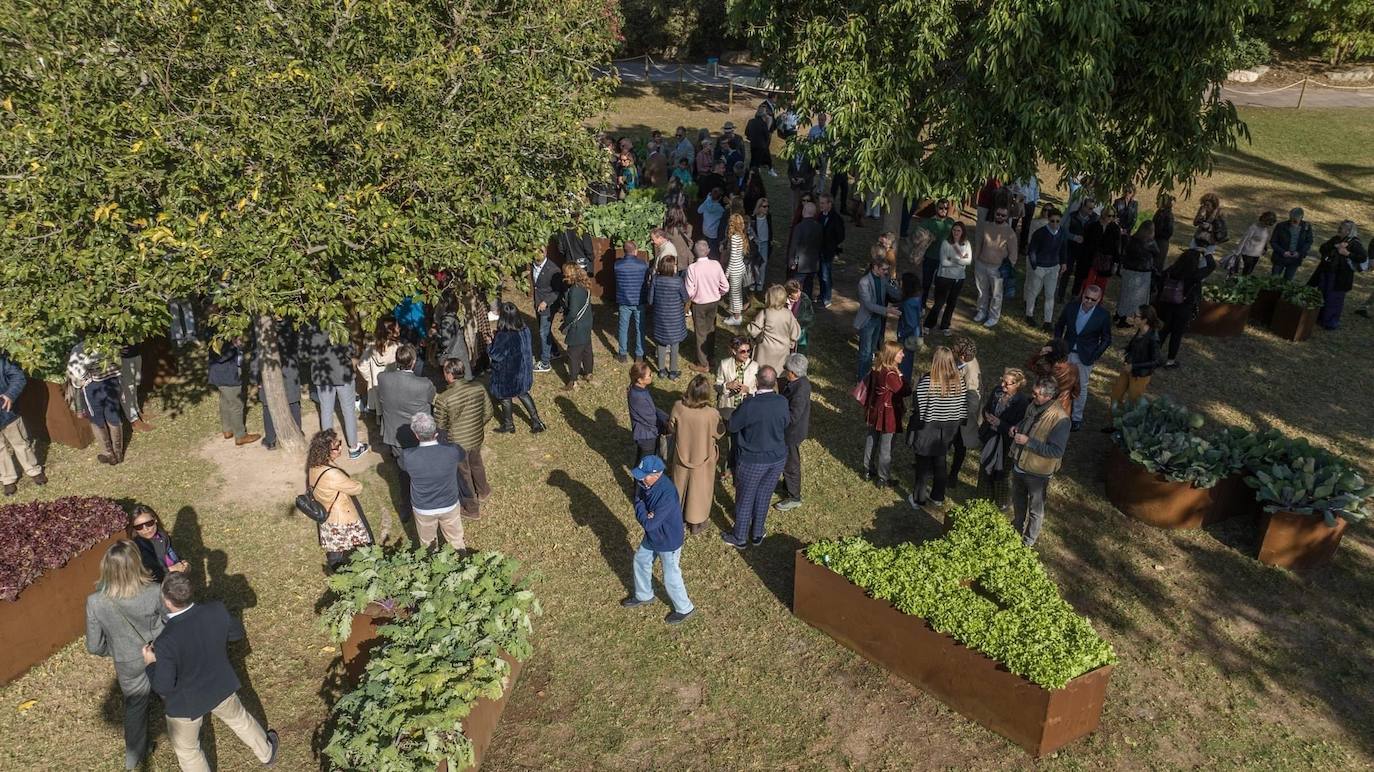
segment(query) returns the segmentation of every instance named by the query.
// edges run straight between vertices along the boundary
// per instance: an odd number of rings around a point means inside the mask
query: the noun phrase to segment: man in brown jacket
[[[1042,378],[1033,386],[1032,403],[1012,436],[1012,493],[1014,513],[1013,525],[1022,536],[1025,546],[1034,546],[1042,526],[1049,481],[1062,464],[1071,430],[1071,422],[1067,412],[1058,400],[1058,385],[1052,378]]]
[[[1004,260],[1008,260],[1014,265],[1019,255],[1017,234],[1008,221],[1008,209],[999,206],[994,213],[993,222],[978,222],[973,243],[973,260],[976,284],[978,292],[978,309],[973,320],[990,328],[995,326],[1000,319],[1003,296],[1003,282],[1001,267]]]
[[[473,519],[480,518],[480,503],[491,496],[480,449],[485,437],[485,428],[493,415],[492,404],[481,382],[465,380],[466,369],[461,360],[448,358],[443,364],[444,377],[449,386],[434,399],[433,414],[439,428],[446,433],[449,441],[463,449],[465,454],[457,469],[467,491],[471,491],[476,498],[462,498],[462,517]]]

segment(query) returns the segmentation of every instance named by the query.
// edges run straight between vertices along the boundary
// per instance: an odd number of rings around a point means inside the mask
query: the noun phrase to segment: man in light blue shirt
[[[721,236],[721,223],[726,210],[720,200],[722,194],[718,187],[710,191],[698,208],[698,213],[702,215],[702,232],[710,247],[712,257],[719,259]]]
[[[1083,289],[1079,301],[1066,306],[1055,327],[1055,337],[1063,339],[1069,346],[1069,361],[1078,368],[1080,391],[1072,406],[1072,430],[1077,431],[1081,428],[1088,395],[1091,374],[1096,361],[1111,346],[1112,326],[1110,314],[1100,306],[1103,290],[1096,285],[1086,284]]]

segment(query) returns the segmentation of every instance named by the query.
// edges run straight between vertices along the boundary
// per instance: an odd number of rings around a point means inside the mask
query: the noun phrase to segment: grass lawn
[[[495,493],[484,519],[467,527],[471,544],[514,554],[537,572],[545,615],[537,621],[535,647],[489,751],[487,769],[996,769],[1032,766],[1024,753],[790,616],[792,552],[818,538],[862,532],[883,545],[938,535],[938,523],[902,503],[911,479],[909,450],[896,451],[904,490],[886,492],[860,482],[863,422],[849,394],[856,347],[849,334],[858,265],[878,231],[872,223],[850,235],[837,275],[837,304],[819,315],[812,337],[813,430],[803,450],[806,506],[771,519],[765,546],[737,554],[710,532],[689,540],[681,562],[699,616],[678,629],[662,624],[666,606],[622,610],[637,530],[627,496],[633,451],[624,399],[625,370],[611,361],[612,308],[598,307],[597,388],[566,396],[553,375],[538,376],[535,397],[551,431],[488,436],[488,464]],[[1086,431],[1073,435],[1066,467],[1056,479],[1039,552],[1065,595],[1116,648],[1119,658],[1099,732],[1036,765],[1048,769],[1230,767],[1346,769],[1374,766],[1374,621],[1374,546],[1366,526],[1351,527],[1333,565],[1303,576],[1257,564],[1251,534],[1234,522],[1195,532],[1162,532],[1123,518],[1103,498],[1105,391],[1121,363],[1114,350],[1094,374]],[[339,655],[315,623],[324,584],[312,524],[288,510],[301,470],[260,447],[236,448],[218,438],[215,403],[207,391],[177,386],[150,402],[156,433],[137,435],[125,466],[97,466],[94,449],[49,448],[50,495],[97,494],[149,503],[161,513],[206,591],[242,613],[252,647],[240,655],[250,705],[262,707],[283,738],[281,769],[315,769],[329,694],[320,687]],[[1374,324],[1349,313],[1343,330],[1291,345],[1253,327],[1241,339],[1187,339],[1179,370],[1159,372],[1150,390],[1179,398],[1219,422],[1281,427],[1364,463],[1374,452],[1374,408],[1365,396],[1374,368]],[[1220,157],[1217,172],[1192,192],[1219,191],[1237,236],[1260,210],[1303,205],[1323,240],[1343,216],[1374,229],[1374,119],[1368,111],[1245,111],[1254,143]],[[110,661],[88,656],[79,641],[0,692],[0,769],[117,769],[122,757],[119,698]],[[723,94],[626,88],[606,120],[615,132],[719,125],[726,119]],[[1021,364],[1043,336],[1021,324],[1015,301],[1000,328],[973,330],[985,374]],[[373,455],[355,464],[374,524],[392,509],[388,484]],[[255,762],[221,724],[211,744],[221,770],[251,769]],[[159,718],[154,718],[157,746],[150,769],[176,769]],[[654,385],[665,410],[686,381]],[[714,518],[722,526],[733,495],[722,485]],[[786,177],[770,179],[770,191],[786,202]],[[753,105],[737,102],[730,117],[740,126]],[[1374,288],[1363,275],[1350,305]],[[972,488],[971,462],[954,499]],[[968,330],[967,294],[958,327]]]

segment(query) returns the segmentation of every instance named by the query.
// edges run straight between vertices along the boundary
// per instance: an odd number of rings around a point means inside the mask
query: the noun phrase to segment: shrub
[[[127,526],[127,514],[119,505],[109,499],[94,497],[67,497],[47,502],[32,502],[0,506],[0,522],[5,526],[0,538],[0,601],[13,601],[44,572],[62,567],[73,557]]]
[[[1132,461],[1170,481],[1186,483],[1198,488],[1212,488],[1220,479],[1237,471],[1232,453],[1215,445],[1199,433],[1204,421],[1203,417],[1165,397],[1142,399],[1117,411],[1112,439]]]
[[[1307,310],[1320,309],[1324,304],[1324,297],[1320,290],[1314,287],[1310,287],[1287,281],[1281,289],[1281,299],[1285,302],[1295,305]]]
[[[952,509],[953,527],[942,539],[881,549],[858,537],[817,542],[805,549],[806,558],[839,574],[876,598],[890,602],[897,610],[925,619],[933,628],[1005,665],[1009,670],[1045,688],[1059,689],[1076,677],[1117,660],[1111,646],[1099,637],[1089,622],[1061,598],[1033,551],[1024,545],[1003,514],[991,502],[976,500]]]
[[[1229,53],[1227,64],[1227,70],[1248,69],[1268,63],[1273,60],[1273,54],[1269,45],[1265,40],[1254,37],[1241,37]]]
[[[1335,526],[1337,515],[1349,521],[1361,521],[1368,515],[1367,500],[1374,495],[1374,486],[1366,487],[1363,479],[1356,469],[1330,453],[1314,447],[1304,439],[1292,440],[1279,440],[1271,444],[1261,463],[1255,465],[1245,479],[1245,483],[1256,490],[1257,499],[1267,512],[1282,512],[1323,517],[1328,526]]]
[[[1212,302],[1225,304],[1246,305],[1253,303],[1260,288],[1259,283],[1254,281],[1252,277],[1239,277],[1239,278],[1204,284],[1202,288],[1203,298]]]
[[[519,563],[497,552],[479,552],[465,557],[447,546],[436,553],[421,547],[390,552],[374,545],[355,552],[349,563],[329,579],[329,588],[338,598],[322,615],[322,623],[337,642],[347,638],[352,617],[374,602],[409,612],[378,629],[386,644],[371,653],[360,686],[342,697],[333,709],[336,725],[324,753],[337,768],[392,772],[434,768],[442,760],[455,772],[474,764],[473,745],[463,732],[463,723],[480,698],[498,699],[509,684],[510,667],[503,653],[523,662],[531,653],[531,619],[541,611],[525,577],[517,578]]]

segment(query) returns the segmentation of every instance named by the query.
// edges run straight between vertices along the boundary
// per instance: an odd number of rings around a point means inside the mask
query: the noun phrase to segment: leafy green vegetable
[[[1227,448],[1219,447],[1199,433],[1204,423],[1203,417],[1165,397],[1142,399],[1130,405],[1116,406],[1115,429],[1111,437],[1132,461],[1171,481],[1187,483],[1199,488],[1211,488],[1222,478],[1240,470],[1235,454]]]
[[[523,662],[531,653],[531,618],[541,610],[529,587],[529,577],[516,578],[519,563],[497,552],[479,552],[464,557],[447,546],[437,552],[419,548],[389,552],[375,545],[356,552],[350,562],[328,581],[338,599],[323,614],[322,623],[336,641],[346,640],[353,615],[375,602],[409,611],[378,630],[386,644],[372,651],[359,687],[340,698],[333,711],[336,725],[324,752],[337,769],[401,772],[433,768],[442,760],[455,772],[474,764],[473,746],[463,732],[463,723],[479,698],[498,699],[508,685],[510,667],[503,653]]]
[[[1355,468],[1332,454],[1313,446],[1304,439],[1280,440],[1272,443],[1261,463],[1255,464],[1245,478],[1246,484],[1255,489],[1258,500],[1267,512],[1283,512],[1322,517],[1329,526],[1335,526],[1337,515],[1349,521],[1363,520],[1368,514],[1368,499],[1374,495],[1374,486],[1368,486]]]
[[[808,559],[831,570],[903,612],[925,619],[933,628],[1005,665],[1009,670],[1045,688],[1060,689],[1077,676],[1117,660],[1113,650],[1059,594],[1037,558],[993,503],[979,499],[952,509],[953,527],[941,540],[879,549],[860,537],[815,542],[804,551]]]
[[[1281,289],[1281,300],[1308,310],[1319,309],[1324,305],[1324,298],[1320,290],[1314,287],[1310,287],[1291,282],[1286,282]]]
[[[1251,276],[1203,284],[1202,290],[1204,299],[1217,303],[1240,305],[1248,305],[1253,303],[1258,292],[1261,288],[1260,283]]]
[[[634,190],[625,200],[590,207],[583,216],[585,227],[595,236],[609,239],[613,246],[619,246],[627,239],[636,241],[642,247],[648,243],[650,231],[662,225],[665,213],[665,205],[655,198],[653,189]]]

